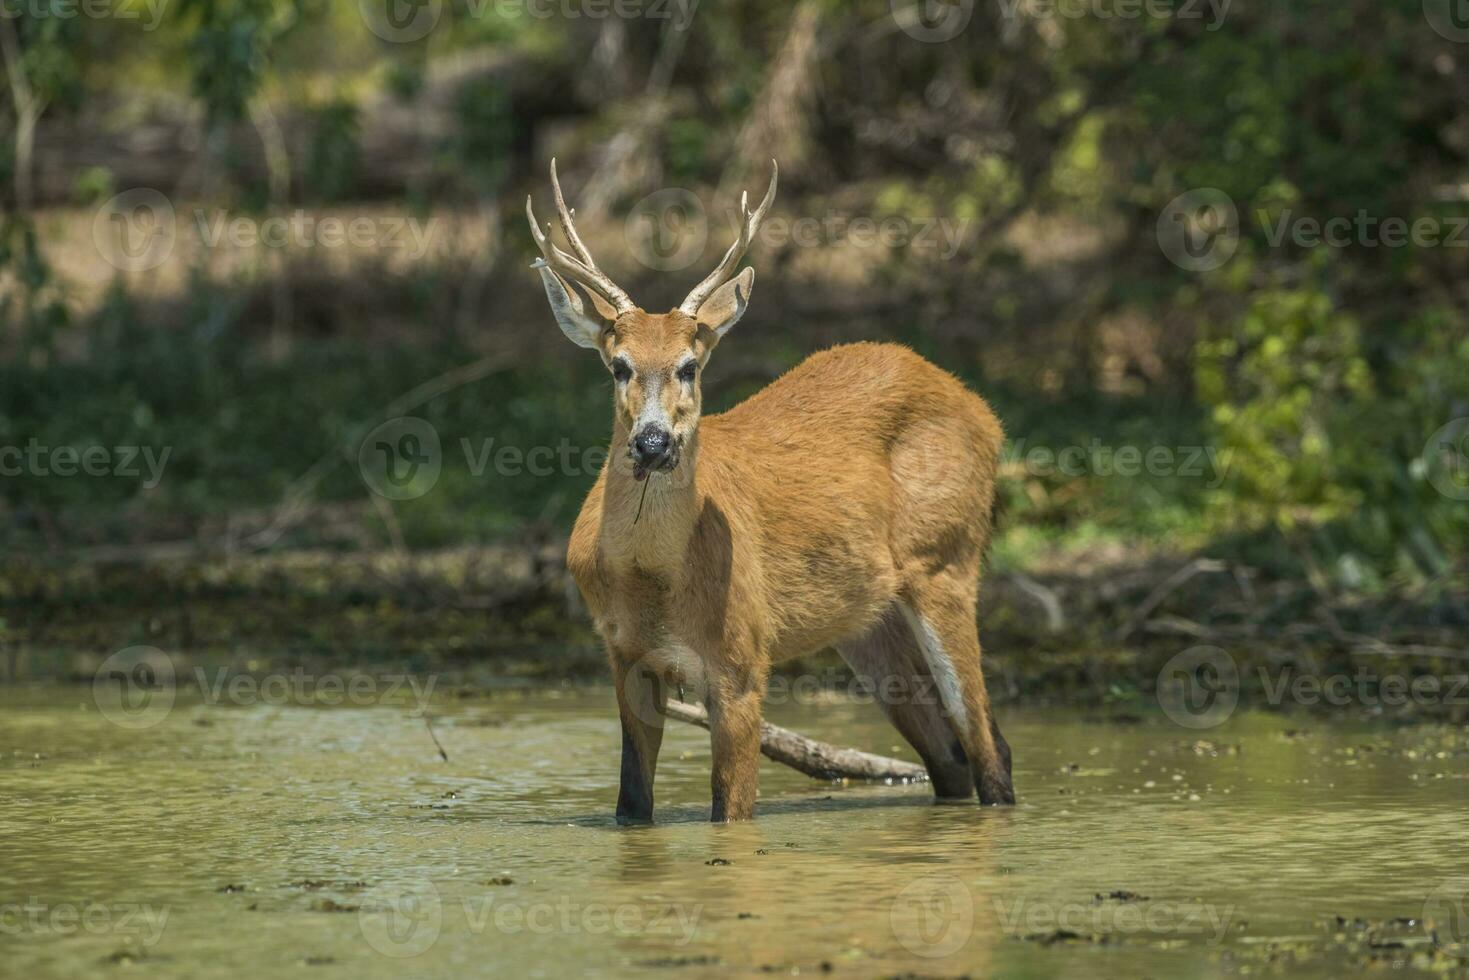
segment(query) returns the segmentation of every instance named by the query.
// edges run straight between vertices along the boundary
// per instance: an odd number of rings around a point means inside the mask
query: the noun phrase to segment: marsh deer
[[[607,648],[623,725],[618,823],[649,822],[669,685],[688,683],[702,688],[711,722],[713,821],[749,819],[755,806],[763,697],[772,663],[834,646],[860,677],[884,679],[877,698],[891,721],[922,758],[939,798],[1013,804],[1009,749],[995,724],[982,673],[976,614],[980,566],[988,535],[1003,433],[989,406],[954,377],[900,345],[861,343],[822,350],[725,414],[701,418],[701,378],[711,355],[749,307],[754,274],[738,266],[775,198],[778,168],[754,211],[742,197],[737,238],[711,273],[670,313],[648,314],[600,269],[575,228],[552,162],[549,176],[568,253],[551,241],[527,199],[527,216],[542,257],[535,262],[556,320],[568,339],[599,354],[614,380],[612,452],[580,513],[569,543],[568,565]]]

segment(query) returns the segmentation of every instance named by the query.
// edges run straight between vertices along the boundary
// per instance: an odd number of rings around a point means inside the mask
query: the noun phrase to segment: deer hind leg
[[[937,685],[949,722],[965,750],[982,805],[1014,804],[1014,791],[1010,773],[1009,748],[1000,734],[990,706],[981,666],[981,652],[976,623],[976,588],[972,577],[941,572],[924,575],[909,585],[899,605]]]
[[[936,687],[914,637],[896,608],[892,609],[865,635],[837,644],[837,650],[856,675],[870,685],[875,699],[896,729],[920,756],[928,772],[938,800],[972,799],[975,789],[969,761],[937,698]]]

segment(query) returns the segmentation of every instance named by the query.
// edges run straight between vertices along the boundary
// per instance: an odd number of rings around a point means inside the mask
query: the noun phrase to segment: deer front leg
[[[614,658],[613,667],[622,729],[622,751],[619,794],[616,811],[616,822],[622,826],[651,823],[653,811],[653,787],[658,754],[663,736],[668,686],[652,669],[642,663],[626,664]]]
[[[752,819],[758,790],[758,776],[763,699],[767,672],[762,669],[732,671],[710,682],[707,701],[710,723],[712,758],[711,782],[712,800],[711,820],[717,823]]]

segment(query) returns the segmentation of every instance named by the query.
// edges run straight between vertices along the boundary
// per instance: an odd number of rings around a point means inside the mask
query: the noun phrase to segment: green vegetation
[[[1315,603],[1378,609],[1402,599],[1397,620],[1461,629],[1469,516],[1464,470],[1469,367],[1464,288],[1469,54],[1437,31],[1416,0],[1347,6],[1322,0],[1231,4],[1224,16],[1060,17],[1012,4],[976,4],[966,28],[939,44],[910,37],[887,1],[699,4],[686,32],[670,19],[534,17],[511,5],[444,4],[440,23],[421,37],[390,42],[350,4],[297,0],[191,0],[168,7],[156,25],[62,16],[59,6],[33,2],[0,23],[8,97],[0,101],[0,447],[145,447],[168,453],[165,477],[63,477],[29,466],[0,478],[0,541],[16,562],[0,608],[18,637],[53,641],[91,596],[39,577],[130,548],[145,563],[158,546],[192,542],[206,565],[232,549],[272,558],[305,548],[366,554],[502,544],[532,550],[564,533],[599,463],[609,390],[601,366],[562,343],[525,268],[532,250],[520,213],[526,192],[545,197],[544,162],[555,154],[605,266],[654,306],[712,262],[727,230],[723,211],[771,155],[783,164],[778,215],[924,223],[942,217],[964,231],[951,249],[864,246],[838,236],[757,245],[760,295],[706,383],[716,408],[730,405],[817,347],[841,339],[900,339],[958,373],[993,400],[1012,438],[996,569],[1046,580],[1058,569],[1116,570],[1210,554],[1271,582],[1303,583]],[[442,247],[410,256],[379,243],[355,252],[292,245],[233,252],[179,249],[156,271],[108,270],[90,250],[94,218],[112,195],[142,185],[164,192],[189,233],[197,210],[259,220],[296,212],[422,220]],[[388,505],[370,495],[356,462],[364,436],[401,413],[430,421],[440,437],[444,468],[431,494]],[[708,210],[709,243],[695,265],[668,273],[635,265],[622,220],[642,197],[664,186],[691,189]],[[1212,187],[1237,218],[1227,260],[1191,272],[1166,255],[1171,201]],[[1175,213],[1188,236],[1224,212]],[[1110,626],[1152,589],[1146,581],[1110,612]],[[1204,593],[1179,610],[1200,621],[1216,602]],[[436,378],[445,384],[406,409],[399,399]],[[1394,244],[1389,222],[1432,231]],[[278,632],[241,628],[255,642],[278,642]],[[37,172],[37,148],[63,164]],[[147,126],[164,139],[124,140]],[[329,649],[330,632],[300,643]]]

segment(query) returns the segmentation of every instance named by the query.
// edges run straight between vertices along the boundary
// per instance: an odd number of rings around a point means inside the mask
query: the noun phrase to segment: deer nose
[[[656,462],[666,455],[670,447],[671,435],[667,430],[656,426],[648,426],[639,432],[634,439],[634,451],[638,462],[645,464]]]

